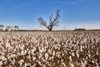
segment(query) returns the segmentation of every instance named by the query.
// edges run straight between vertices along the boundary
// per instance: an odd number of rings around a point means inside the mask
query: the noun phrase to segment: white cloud
[[[75,2],[71,2],[63,1],[58,3],[62,4],[73,5],[77,5],[77,3]]]
[[[79,26],[79,28],[92,29],[100,29],[100,23],[98,24],[81,24],[76,27],[78,28]]]
[[[76,23],[73,24],[66,24],[68,23],[64,24],[59,24],[59,27],[56,27],[55,30],[58,30],[56,29],[60,30],[64,30],[64,25],[65,27],[65,29],[68,30],[74,30],[75,28],[79,28],[92,29],[100,29],[100,22],[93,22],[95,23],[91,22],[93,23],[86,22],[88,23],[84,22],[80,23],[82,22],[78,23],[74,24]]]

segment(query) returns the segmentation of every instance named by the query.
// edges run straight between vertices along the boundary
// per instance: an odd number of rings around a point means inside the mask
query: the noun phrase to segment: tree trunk
[[[52,31],[52,28],[50,28],[49,31]]]

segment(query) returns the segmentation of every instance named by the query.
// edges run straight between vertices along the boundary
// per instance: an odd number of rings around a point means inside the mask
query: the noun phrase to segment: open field
[[[0,67],[19,67],[100,67],[100,32],[88,31],[83,32],[81,31],[76,31],[72,32],[74,31],[63,32],[65,31],[58,32],[60,31],[52,32],[43,32],[40,31],[36,32],[0,32]]]

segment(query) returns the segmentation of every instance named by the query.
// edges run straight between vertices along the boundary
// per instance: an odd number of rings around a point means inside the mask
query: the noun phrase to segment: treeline
[[[84,28],[77,28],[73,30],[76,31],[100,31],[100,29],[93,29],[87,30]]]
[[[86,31],[86,29],[82,28],[77,28],[73,31]]]
[[[12,26],[8,26],[0,25],[0,31],[15,31],[19,30],[19,26],[18,25]]]

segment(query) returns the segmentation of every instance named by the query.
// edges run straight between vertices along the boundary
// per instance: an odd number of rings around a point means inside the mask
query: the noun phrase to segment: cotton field
[[[0,67],[100,67],[100,32],[0,32]]]

